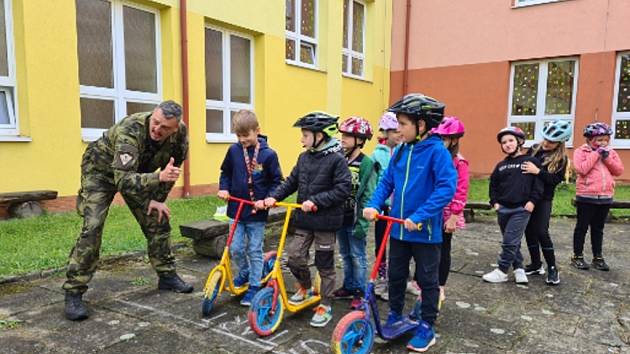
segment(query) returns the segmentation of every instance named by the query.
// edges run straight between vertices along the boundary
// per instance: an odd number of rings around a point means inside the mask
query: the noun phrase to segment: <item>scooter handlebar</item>
[[[256,203],[253,201],[240,198],[234,197],[230,195],[228,198],[228,200],[253,206]]]
[[[302,205],[302,204],[295,203],[281,202],[276,202],[274,205],[274,207],[289,207],[297,209],[301,209]],[[317,205],[314,205],[311,210],[311,212],[315,213],[318,209]]]
[[[395,223],[404,224],[405,222],[405,220],[398,218],[377,214],[375,215],[375,220],[381,220],[390,222]],[[418,231],[422,230],[423,225],[422,223],[418,223],[417,226]]]

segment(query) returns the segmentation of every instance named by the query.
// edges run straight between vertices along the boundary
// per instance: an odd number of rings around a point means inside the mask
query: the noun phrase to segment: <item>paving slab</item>
[[[209,272],[218,261],[197,256],[187,248],[177,250],[179,274],[196,288],[192,294],[178,294],[156,290],[157,278],[142,255],[103,265],[96,274],[85,297],[90,308],[91,318],[76,324],[63,318],[63,275],[0,286],[0,320],[11,321],[12,325],[0,326],[0,352],[5,353],[249,353],[306,354],[330,352],[330,339],[335,325],[349,310],[349,301],[340,300],[333,303],[333,320],[326,328],[316,329],[308,325],[313,312],[309,309],[295,314],[286,313],[279,330],[270,337],[260,338],[249,328],[245,308],[239,305],[239,299],[224,293],[218,301],[213,313],[205,319],[201,314],[202,288]],[[555,245],[561,285],[553,287],[546,285],[542,276],[530,276],[528,285],[516,285],[513,280],[502,284],[486,284],[480,276],[495,267],[502,240],[494,218],[482,216],[453,238],[451,273],[447,285],[447,296],[436,325],[438,342],[429,352],[436,353],[630,353],[630,258],[627,247],[630,224],[606,224],[604,251],[611,268],[610,272],[576,270],[569,266],[574,219],[553,219],[550,229]],[[390,342],[374,344],[373,353],[407,353],[405,346],[411,335],[406,335]],[[379,301],[379,313],[384,320],[388,310],[387,302]],[[291,290],[293,281],[283,258],[285,280]],[[342,281],[342,262],[337,256],[338,286]],[[373,236],[369,235],[369,262],[373,261]],[[410,311],[415,298],[409,294],[404,311]],[[273,249],[278,241],[268,237],[265,249]],[[529,257],[523,246],[526,263]]]

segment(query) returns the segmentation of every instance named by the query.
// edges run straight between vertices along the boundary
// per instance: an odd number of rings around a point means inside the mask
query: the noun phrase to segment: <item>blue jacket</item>
[[[389,196],[394,193],[393,205],[390,216],[402,219],[410,219],[415,223],[422,223],[424,227],[419,231],[409,232],[399,223],[393,223],[390,236],[396,239],[410,242],[436,244],[442,242],[443,219],[442,215],[443,209],[452,199],[456,190],[457,174],[452,162],[451,156],[438,136],[429,136],[427,139],[412,145],[406,144],[396,148],[391,161],[367,206],[379,210]]]
[[[227,190],[231,196],[247,200],[251,200],[248,185],[248,178],[243,151],[243,146],[239,143],[235,143],[230,146],[228,150],[221,166],[220,185],[220,190]],[[265,136],[259,135],[258,140],[260,144],[259,153],[257,159],[258,164],[255,168],[253,174],[253,187],[255,200],[265,199],[281,182],[283,177],[279,164],[276,152],[268,146]],[[254,214],[251,213],[252,208],[246,205],[242,210],[240,220],[243,221],[266,221],[268,215],[267,211],[258,211]],[[229,202],[228,206],[227,215],[231,218],[235,218],[238,206],[238,202]],[[252,158],[254,151],[254,146],[248,148],[249,157]]]

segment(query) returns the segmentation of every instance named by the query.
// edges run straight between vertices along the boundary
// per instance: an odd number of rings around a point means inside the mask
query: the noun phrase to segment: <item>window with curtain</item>
[[[364,74],[365,48],[365,37],[366,5],[362,1],[354,0],[343,0],[343,13],[344,17],[343,24],[343,37],[342,64],[342,70],[345,75],[363,78]]]
[[[509,125],[520,127],[526,134],[528,143],[542,140],[542,129],[551,122],[559,119],[573,121],[575,116],[575,97],[577,86],[578,60],[574,59],[553,59],[545,61],[516,62],[511,65],[511,92],[509,98]],[[569,145],[573,142],[569,140]]]
[[[161,100],[161,71],[159,37],[159,12],[155,9],[117,0],[76,0],[80,92],[81,124],[83,140],[93,140],[99,137],[104,129],[108,128],[129,114],[152,110]]]
[[[286,60],[290,63],[310,67],[317,67],[317,0],[286,0],[285,21],[286,38],[285,55]]]
[[[218,28],[209,27],[205,28],[205,72],[206,94],[206,141],[211,142],[227,142],[236,141],[232,121],[234,114],[241,109],[253,109],[253,39],[246,35]]]
[[[618,54],[616,64],[615,86],[614,90],[612,119],[613,137],[612,142],[614,146],[621,147],[630,147],[630,52],[626,52]]]
[[[19,135],[18,122],[16,111],[16,102],[15,97],[16,91],[15,64],[13,50],[13,41],[12,18],[11,0],[0,0],[0,135]]]

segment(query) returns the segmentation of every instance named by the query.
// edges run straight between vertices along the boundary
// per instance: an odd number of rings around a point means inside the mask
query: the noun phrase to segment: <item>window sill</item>
[[[235,135],[226,135],[210,133],[206,133],[206,143],[211,144],[229,144],[238,142],[238,140]]]
[[[617,150],[629,150],[630,148],[630,140],[622,139],[620,139],[616,141],[614,140],[612,140],[609,146],[614,149]]]
[[[27,136],[4,136],[0,135],[0,142],[32,142],[32,138]]]
[[[514,0],[514,4],[512,5],[512,9],[516,9],[529,7],[534,6],[547,4],[560,2],[567,1],[565,0],[541,0],[533,1],[523,4],[518,4],[518,0]]]
[[[349,74],[345,73],[342,73],[343,78],[345,78],[359,81],[367,83],[373,84],[373,81],[365,78],[366,77],[362,77]]]
[[[290,61],[292,60],[285,59],[285,63],[288,65],[297,67],[310,70],[315,71],[315,72],[326,73],[326,71],[321,69],[318,67],[314,65],[307,64],[295,61]]]

